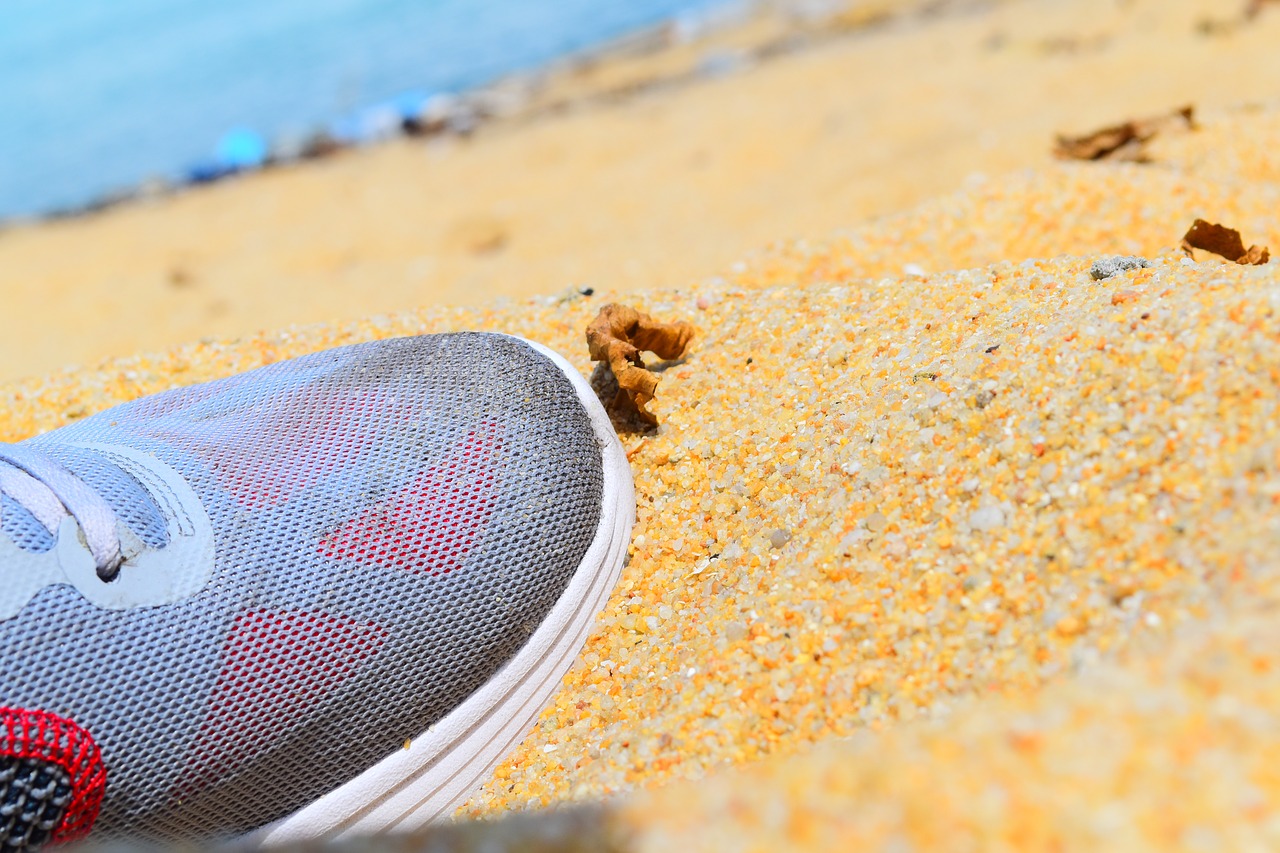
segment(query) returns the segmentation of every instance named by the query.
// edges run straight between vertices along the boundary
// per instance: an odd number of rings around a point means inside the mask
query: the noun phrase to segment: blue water
[[[511,71],[525,69],[686,11],[709,5],[705,0],[143,0],[0,0],[0,219],[73,207],[154,176],[173,178],[211,155],[224,132],[245,127],[270,138],[307,133],[367,105],[386,101],[406,92],[451,92],[478,85]]]

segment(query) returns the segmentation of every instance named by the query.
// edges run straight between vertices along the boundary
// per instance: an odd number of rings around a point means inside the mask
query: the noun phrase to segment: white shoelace
[[[115,512],[99,494],[53,458],[29,445],[0,443],[0,464],[0,480],[0,494],[6,495],[28,511],[55,538],[62,520],[68,516],[73,517],[81,529],[95,564],[98,577],[107,582],[116,576],[123,561],[117,525],[119,521]]]

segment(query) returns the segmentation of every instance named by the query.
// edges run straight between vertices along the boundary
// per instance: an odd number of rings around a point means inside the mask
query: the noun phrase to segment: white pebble
[[[846,553],[858,547],[862,542],[868,538],[868,530],[861,528],[857,528],[844,536],[839,542],[837,547],[840,552]]]
[[[990,506],[978,510],[971,514],[969,520],[970,527],[979,531],[988,531],[1002,527],[1005,522],[1004,512],[998,507]]]

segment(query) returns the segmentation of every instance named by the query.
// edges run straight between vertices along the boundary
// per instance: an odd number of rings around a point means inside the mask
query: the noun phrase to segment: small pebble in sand
[[[969,518],[969,526],[976,531],[990,531],[1004,526],[1005,520],[1004,513],[999,507],[989,506],[978,510],[971,514]]]
[[[1121,256],[1117,255],[1098,259],[1091,265],[1090,274],[1094,280],[1100,281],[1118,274],[1136,269],[1150,267],[1150,262],[1144,258],[1136,256]]]
[[[771,547],[776,549],[782,547],[791,540],[792,534],[787,529],[776,529],[771,534],[769,538]]]

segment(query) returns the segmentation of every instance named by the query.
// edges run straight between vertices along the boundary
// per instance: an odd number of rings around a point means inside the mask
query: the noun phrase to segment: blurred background
[[[127,194],[143,184],[210,178],[220,169],[259,166],[267,156],[295,158],[311,136],[325,132],[345,143],[363,142],[395,132],[401,118],[417,117],[433,95],[462,92],[510,73],[530,69],[623,34],[696,9],[704,0],[572,0],[538,3],[513,0],[236,0],[213,4],[184,0],[120,0],[116,2],[13,0],[0,7],[0,107],[6,131],[0,138],[0,218],[68,211]]]
[[[1054,137],[1193,104],[1202,112],[1273,102],[1280,94],[1280,3],[1267,0],[471,0],[232,0],[214,5],[181,0],[7,0],[0,13],[0,379],[27,377],[116,356],[298,324],[352,319],[429,304],[676,285],[730,272],[744,256],[775,241],[818,238],[1000,174],[1052,162]]]

